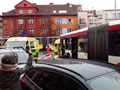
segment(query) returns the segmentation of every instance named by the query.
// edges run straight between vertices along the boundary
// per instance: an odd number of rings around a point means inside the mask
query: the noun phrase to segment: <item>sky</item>
[[[92,9],[99,10],[114,9],[115,9],[115,0],[26,0],[29,1],[31,3],[35,3],[39,5],[45,5],[50,3],[59,4],[64,4],[68,3],[73,4],[77,4],[75,5],[81,4],[84,11],[85,10],[94,10]],[[2,15],[2,12],[6,12],[11,10],[15,8],[13,7],[18,4],[18,3],[22,1],[23,0],[1,0],[0,5],[0,15]],[[119,9],[120,9],[120,0],[116,0],[116,8]]]

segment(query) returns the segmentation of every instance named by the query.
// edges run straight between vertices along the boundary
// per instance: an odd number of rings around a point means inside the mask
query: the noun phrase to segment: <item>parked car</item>
[[[50,61],[41,61],[38,63],[33,64],[33,69],[23,75],[20,80],[21,81],[21,85],[23,90],[120,90],[120,72],[115,70],[117,70],[117,69],[109,67],[109,65],[104,66],[106,65],[104,64],[105,65],[98,64],[98,65],[94,63],[88,63],[80,61],[70,60],[54,60]]]
[[[27,62],[28,56],[29,55],[25,52],[26,51],[20,48],[18,49],[9,48],[3,47],[1,48],[0,49],[0,62],[1,64],[1,60],[3,56],[7,53],[12,52],[16,52],[18,55],[18,62],[19,64],[23,64]]]

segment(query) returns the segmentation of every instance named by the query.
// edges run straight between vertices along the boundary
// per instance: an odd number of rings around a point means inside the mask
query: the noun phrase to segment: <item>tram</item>
[[[104,24],[92,27],[88,27],[74,31],[69,33],[63,34],[60,36],[61,42],[61,56],[64,57],[74,58],[81,59],[86,59],[99,61],[106,62],[118,65],[120,65],[120,20],[116,21],[114,21],[107,24]]]

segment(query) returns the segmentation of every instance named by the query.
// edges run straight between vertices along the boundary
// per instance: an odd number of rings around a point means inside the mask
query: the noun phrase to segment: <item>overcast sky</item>
[[[51,3],[58,4],[64,4],[68,3],[75,4],[81,4],[83,8],[83,10],[89,10],[94,9],[98,10],[109,9],[114,9],[115,7],[115,0],[26,0],[29,1],[31,3],[35,3],[39,5],[47,4]],[[14,6],[23,0],[1,0],[0,5],[0,14],[1,16],[2,12],[6,12],[11,10],[14,9]],[[117,4],[116,7],[117,5],[117,9],[120,9],[120,0],[116,0]]]

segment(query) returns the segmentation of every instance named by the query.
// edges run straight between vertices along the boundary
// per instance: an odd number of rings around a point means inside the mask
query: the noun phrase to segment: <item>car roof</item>
[[[43,61],[39,62],[36,66],[35,64],[34,67],[39,67],[40,64],[44,64],[48,66],[46,67],[52,66],[58,68],[62,68],[75,73],[81,76],[85,79],[87,80],[95,77],[110,73],[115,71],[115,69],[109,67],[102,65],[104,66],[91,63],[88,63],[80,61],[68,60],[53,60],[51,61]]]
[[[12,37],[7,40],[8,41],[22,41],[33,40],[37,40],[35,38],[27,37]]]

